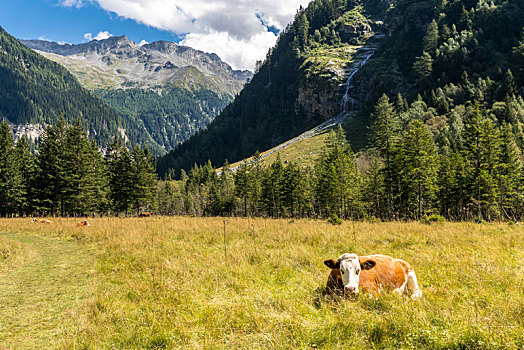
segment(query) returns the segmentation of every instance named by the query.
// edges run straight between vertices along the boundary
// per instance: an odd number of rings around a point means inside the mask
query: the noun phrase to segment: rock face
[[[338,33],[339,33],[342,40],[349,42],[354,38],[358,38],[367,36],[371,34],[373,30],[369,23],[350,24],[346,24],[342,23],[337,29]]]
[[[329,119],[338,114],[340,109],[340,94],[330,90],[320,89],[310,82],[306,82],[303,86],[299,88],[297,102],[298,107],[304,112],[308,121],[311,121],[319,123]]]
[[[44,131],[44,126],[41,124],[32,124],[14,125],[10,124],[12,129],[16,140],[18,140],[24,136],[28,139],[32,141],[36,141],[40,139]]]
[[[162,88],[172,86],[177,86],[191,89],[200,88],[208,89],[218,93],[233,96],[239,92],[247,80],[252,77],[252,73],[248,71],[233,70],[228,64],[224,62],[215,54],[210,54],[188,47],[178,45],[172,42],[160,41],[144,45],[139,45],[130,40],[125,36],[120,36],[98,41],[94,40],[88,43],[75,45],[67,44],[61,45],[54,42],[38,40],[20,40],[24,45],[63,65],[76,76],[85,87],[92,89],[106,88],[115,89],[138,88]]]
[[[340,63],[344,66],[339,67],[335,64],[326,66],[321,75],[329,78],[330,83],[323,82],[317,78],[303,80],[298,90],[298,96],[296,104],[296,109],[302,111],[305,115],[308,121],[319,123],[323,122],[336,116],[340,113],[346,113],[352,110],[360,108],[362,101],[366,101],[366,92],[358,85],[364,83],[359,80],[359,72],[365,65],[369,59],[374,53],[379,45],[375,42],[360,46],[354,46],[344,51],[347,61]]]

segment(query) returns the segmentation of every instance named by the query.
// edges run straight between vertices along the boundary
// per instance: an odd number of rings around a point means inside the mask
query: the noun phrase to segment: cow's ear
[[[340,267],[340,262],[336,261],[332,259],[327,259],[329,260],[325,260],[324,263],[328,268],[333,269],[339,269]]]
[[[369,270],[373,268],[376,264],[376,262],[372,260],[366,260],[360,264],[362,270]]]

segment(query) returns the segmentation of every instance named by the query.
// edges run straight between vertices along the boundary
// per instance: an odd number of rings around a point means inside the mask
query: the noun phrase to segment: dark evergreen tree
[[[496,168],[498,165],[500,154],[500,132],[490,119],[486,118],[482,112],[480,106],[477,105],[471,109],[469,117],[465,120],[464,139],[464,156],[467,161],[468,167],[469,202],[471,211],[475,213],[479,220],[490,219],[498,215],[498,211],[496,208],[498,194],[497,193]]]
[[[5,216],[19,212],[23,205],[25,195],[24,190],[23,183],[14,147],[14,141],[12,132],[7,122],[4,119],[0,125],[0,215]]]
[[[395,169],[392,161],[396,150],[399,126],[398,119],[394,114],[392,105],[389,101],[388,96],[384,94],[378,101],[372,114],[373,122],[372,128],[375,145],[380,155],[384,160],[384,184],[386,188],[387,204],[387,212],[390,217],[393,215],[393,188],[395,184]]]
[[[437,151],[432,136],[426,126],[420,120],[415,120],[409,125],[400,142],[401,146],[397,156],[398,165],[397,166],[400,171],[400,188],[402,193],[404,217],[409,217],[416,213],[416,217],[420,219],[423,214],[431,213],[434,207],[435,196],[437,192],[437,185],[438,163]]]
[[[438,31],[438,26],[437,22],[433,19],[428,25],[425,36],[424,35],[423,42],[423,50],[426,52],[434,52],[434,51],[437,47],[439,34]]]
[[[33,210],[33,203],[35,194],[33,190],[33,186],[35,174],[35,167],[34,160],[29,147],[29,144],[26,137],[22,136],[18,141],[15,148],[17,163],[18,161],[18,168],[20,172],[22,180],[21,201],[19,209],[19,214],[30,214]]]
[[[343,129],[339,126],[337,132],[330,135],[330,139],[323,152],[317,165],[316,173],[317,179],[316,192],[318,205],[322,208],[321,211],[326,210],[325,215],[330,215],[335,214],[341,217],[348,218],[354,211],[357,198],[356,190],[358,181],[358,173],[353,153],[346,139]]]
[[[133,193],[135,181],[133,167],[129,150],[122,145],[120,139],[116,138],[110,145],[106,155],[106,159],[109,176],[109,185],[110,191],[109,195],[112,211],[117,214],[122,213],[127,214],[133,204]]]
[[[517,221],[517,209],[522,201],[522,193],[519,193],[519,185],[522,166],[520,158],[520,151],[517,146],[512,132],[508,124],[504,124],[501,129],[500,158],[496,165],[497,183],[498,188],[497,191],[499,195],[498,202],[500,211],[505,219]]]
[[[147,148],[143,150],[138,146],[133,150],[132,157],[133,178],[132,195],[131,199],[134,209],[137,213],[142,210],[149,211],[153,211],[157,209],[156,186],[156,174],[155,172],[156,164],[153,156]]]
[[[37,200],[35,201],[36,209],[39,213],[52,215],[59,214],[64,215],[65,211],[64,200],[66,192],[66,177],[64,165],[64,148],[65,131],[66,125],[62,117],[56,125],[48,126],[45,130],[41,140],[39,153],[37,154],[36,161],[35,192]]]

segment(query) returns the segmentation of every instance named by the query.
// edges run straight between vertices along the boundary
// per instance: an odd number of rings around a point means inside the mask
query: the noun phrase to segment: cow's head
[[[374,260],[368,260],[360,262],[358,255],[346,253],[339,257],[337,261],[330,259],[324,261],[324,264],[331,269],[339,269],[344,287],[344,293],[351,294],[355,294],[359,292],[359,286],[361,270],[368,270],[373,268],[376,264]]]

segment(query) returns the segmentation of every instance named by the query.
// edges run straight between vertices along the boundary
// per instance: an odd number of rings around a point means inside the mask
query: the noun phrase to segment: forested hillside
[[[206,127],[226,106],[233,98],[228,95],[223,95],[207,89],[192,91],[185,88],[171,87],[160,94],[152,90],[139,88],[125,89],[113,89],[95,90],[94,94],[99,97],[120,114],[138,133],[140,144],[149,146],[157,157],[162,155],[180,143],[186,140],[199,130]]]
[[[57,122],[62,115],[67,122],[74,122],[78,117],[82,119],[90,134],[100,144],[107,144],[113,135],[120,134],[119,129],[126,130],[126,124],[118,114],[105,103],[83,88],[65,68],[41,56],[24,46],[0,27],[0,119],[5,119],[14,124],[49,124]],[[136,142],[136,136],[132,130],[127,130],[129,138]]]
[[[188,169],[193,163],[204,164],[209,158],[213,165],[221,165],[227,157],[231,162],[251,155],[257,150],[264,150],[296,135],[329,116],[322,110],[309,114],[300,98],[311,84],[316,87],[312,96],[323,96],[317,90],[329,90],[334,97],[319,98],[318,105],[331,105],[342,97],[340,75],[332,74],[326,67],[326,62],[336,62],[337,54],[345,48],[384,36],[379,42],[380,47],[354,78],[352,97],[362,103],[359,107],[360,113],[352,119],[368,125],[372,124],[370,114],[378,98],[384,93],[397,103],[400,125],[405,128],[414,119],[421,120],[431,131],[440,151],[446,146],[458,149],[462,127],[468,105],[477,103],[496,123],[509,122],[520,147],[522,147],[522,105],[523,81],[524,3],[517,0],[486,1],[482,0],[460,1],[430,0],[423,1],[403,0],[395,2],[375,0],[361,1],[324,0],[314,2],[297,13],[295,20],[281,35],[277,44],[269,53],[253,79],[230,106],[208,127],[159,161],[158,172],[164,174],[171,169]],[[331,117],[335,116],[341,109],[330,108]],[[351,135],[352,120],[346,126]]]

